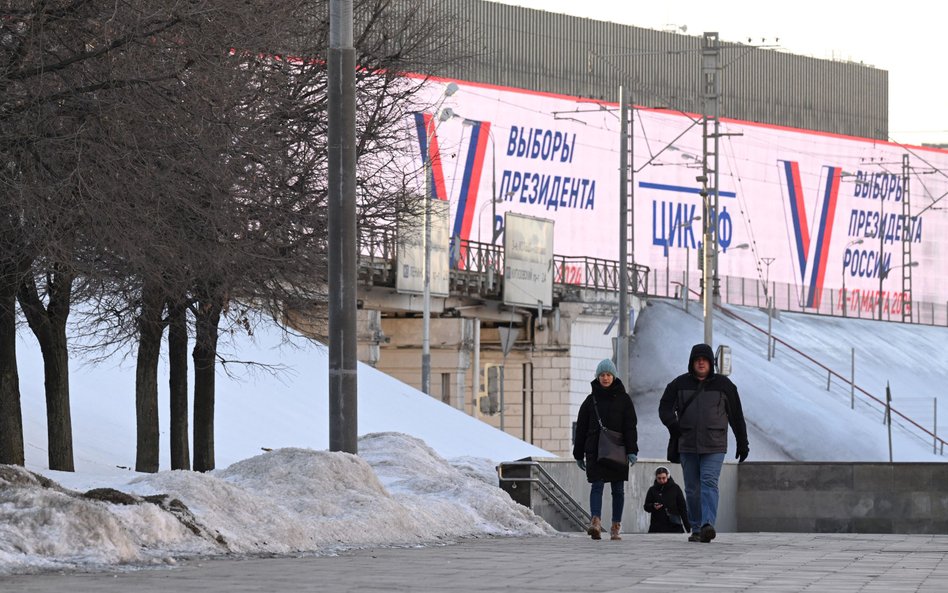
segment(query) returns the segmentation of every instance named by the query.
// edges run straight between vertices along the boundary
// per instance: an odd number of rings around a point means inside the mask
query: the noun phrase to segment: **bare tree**
[[[257,73],[257,88],[267,99],[257,104],[251,124],[238,130],[244,134],[228,158],[242,161],[248,174],[239,178],[230,205],[238,223],[226,252],[213,259],[218,267],[202,266],[201,271],[214,271],[197,281],[196,303],[194,470],[213,470],[213,368],[206,368],[209,376],[201,379],[202,368],[214,364],[218,337],[216,325],[231,298],[262,304],[278,311],[288,302],[324,303],[328,252],[333,247],[326,243],[326,86],[325,53],[327,29],[321,28],[292,29],[291,39],[309,39],[311,44],[281,45],[292,49],[272,53],[244,69]],[[360,117],[357,132],[360,167],[357,180],[364,226],[391,225],[406,206],[405,173],[391,155],[405,148],[405,115],[424,81],[402,75],[447,59],[446,40],[452,35],[454,23],[446,12],[432,20],[425,11],[412,10],[422,4],[371,0],[357,3],[357,49],[361,67],[356,78]],[[310,24],[324,12],[299,19]],[[306,6],[325,10],[325,2]]]
[[[145,0],[55,0],[5,4],[7,18],[0,23],[0,48],[5,69],[0,70],[0,231],[0,461],[24,463],[14,336],[16,296],[47,357],[48,410],[61,419],[50,423],[51,467],[55,440],[57,464],[70,468],[71,452],[65,324],[76,298],[87,299],[88,328],[102,346],[136,345],[137,471],[158,471],[158,362],[164,327],[169,326],[172,405],[172,467],[188,468],[187,343],[194,335],[194,470],[214,468],[214,383],[220,327],[237,299],[276,312],[288,302],[325,303],[326,245],[326,77],[324,56],[328,31],[327,0],[262,0],[250,3],[205,0],[156,6]],[[400,121],[424,79],[402,77],[402,72],[425,73],[449,57],[453,23],[448,13],[420,9],[423,0],[357,0],[357,25],[361,227],[390,226],[407,204],[404,174],[391,156],[405,139]]]

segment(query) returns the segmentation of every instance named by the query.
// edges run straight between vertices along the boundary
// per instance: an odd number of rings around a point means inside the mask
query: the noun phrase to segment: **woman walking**
[[[602,497],[605,483],[610,482],[612,498],[612,522],[610,534],[612,540],[620,540],[621,524],[624,502],[624,484],[629,478],[629,465],[637,461],[637,419],[633,403],[617,374],[615,366],[610,359],[600,361],[596,369],[596,378],[591,381],[591,392],[580,406],[577,419],[573,455],[581,469],[586,471],[587,481],[591,484],[590,499],[591,522],[586,532],[595,540],[601,539]],[[618,463],[598,460],[599,439],[604,428],[621,433],[628,463]]]

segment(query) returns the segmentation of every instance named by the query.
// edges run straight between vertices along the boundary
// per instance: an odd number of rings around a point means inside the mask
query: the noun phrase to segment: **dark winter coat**
[[[676,378],[668,384],[660,400],[659,417],[672,435],[678,435],[680,453],[727,453],[727,428],[729,424],[734,433],[739,453],[748,449],[746,425],[737,388],[727,377],[713,372],[702,382],[695,376],[693,368],[694,361],[699,355],[713,361],[713,354],[708,346],[700,345],[708,351],[693,352],[689,361],[688,372]],[[698,391],[703,382],[704,388],[688,406],[681,416],[680,411],[687,400]]]
[[[670,476],[667,481],[663,484],[656,479],[654,483],[648,490],[645,501],[644,510],[650,514],[650,520],[649,533],[676,533],[689,532],[691,528],[687,513],[686,501],[683,492]],[[655,502],[663,505],[662,509],[655,509]],[[672,521],[670,515],[676,516],[680,522]]]
[[[637,418],[633,404],[622,383],[618,378],[614,378],[613,382],[607,390],[595,379],[591,382],[592,391],[580,406],[575,431],[573,454],[575,459],[585,461],[588,482],[604,481],[608,482],[621,481],[628,481],[629,470],[628,465],[620,469],[600,465],[596,462],[601,429],[593,403],[595,399],[604,427],[623,433],[627,453],[638,454],[637,437]]]

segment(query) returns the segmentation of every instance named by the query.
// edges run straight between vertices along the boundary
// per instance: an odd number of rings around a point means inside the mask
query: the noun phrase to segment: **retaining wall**
[[[940,463],[884,463],[748,462],[740,464],[725,462],[720,479],[720,500],[716,527],[719,532],[875,533],[923,534],[948,533],[948,465]],[[623,516],[623,532],[647,532],[649,519],[643,508],[645,495],[653,482],[655,468],[662,464],[668,467],[674,480],[684,489],[680,466],[657,460],[640,460],[632,469],[625,490],[626,499]],[[540,494],[539,486],[526,482],[506,482],[500,484],[515,500],[530,507],[560,531],[579,531]],[[571,459],[536,459],[546,470],[588,512],[589,487],[584,474]],[[611,497],[607,486],[603,502],[604,523],[610,519]]]

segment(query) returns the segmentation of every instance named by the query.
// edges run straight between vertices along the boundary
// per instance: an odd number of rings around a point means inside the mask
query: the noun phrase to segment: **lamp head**
[[[447,121],[449,119],[455,117],[455,113],[453,111],[450,107],[444,107],[440,112],[437,119],[441,122]]]

